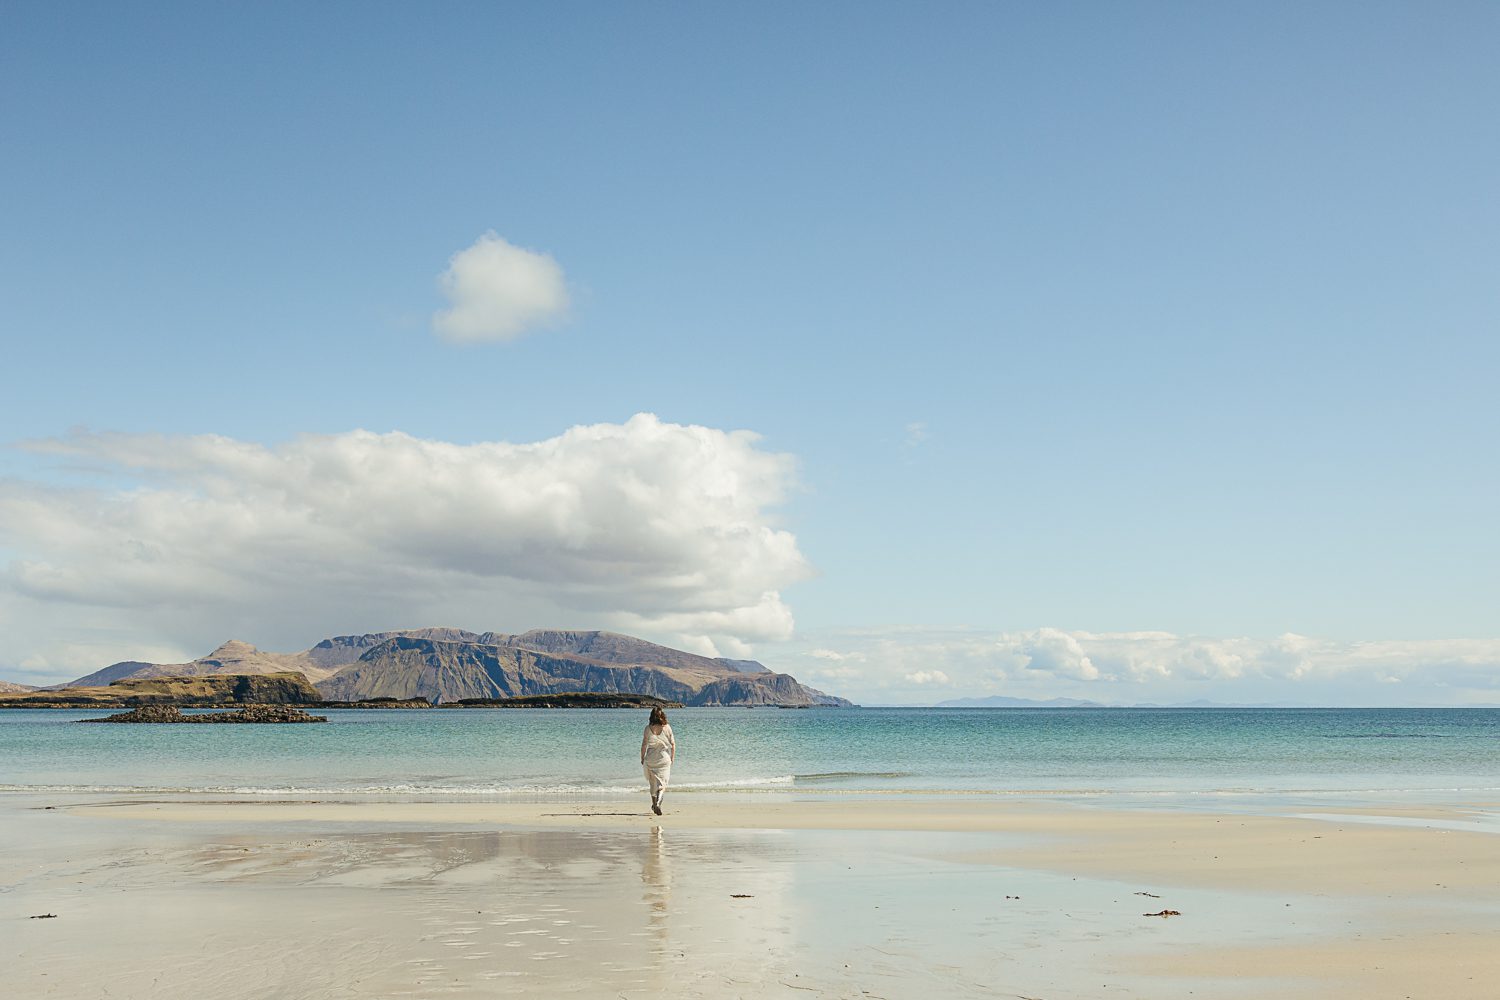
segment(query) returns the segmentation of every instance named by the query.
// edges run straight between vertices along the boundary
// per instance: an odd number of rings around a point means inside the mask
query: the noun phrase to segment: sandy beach
[[[669,796],[667,816],[657,820],[632,799],[428,803],[8,795],[2,804],[9,848],[0,867],[8,985],[18,997],[145,997],[648,996],[995,996],[1061,1000],[1098,997],[1494,998],[1500,975],[1500,847],[1493,805],[1348,810],[1307,816],[1128,809],[990,796],[687,795]]]

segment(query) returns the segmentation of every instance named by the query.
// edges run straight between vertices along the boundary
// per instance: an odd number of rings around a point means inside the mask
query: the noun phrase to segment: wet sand
[[[14,795],[0,799],[7,849],[0,861],[6,992],[23,997],[242,997],[629,996],[1028,997],[1046,1000],[1104,997],[1494,998],[1500,966],[1500,840],[1487,807],[1350,810],[1317,818],[1131,810],[976,796],[671,795],[661,820],[620,799],[437,803],[180,800]],[[1166,908],[1181,916],[1144,917]]]

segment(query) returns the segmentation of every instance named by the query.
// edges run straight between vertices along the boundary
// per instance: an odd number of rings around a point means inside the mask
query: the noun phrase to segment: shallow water
[[[1346,795],[1500,793],[1500,709],[1047,709],[1043,710],[841,709],[794,710],[684,709],[671,713],[680,748],[673,791],[959,791],[1178,800],[1335,793]],[[77,725],[75,720],[106,713],[3,709],[0,713],[0,790],[434,796],[556,796],[636,793],[642,783],[637,754],[644,712],[606,710],[448,710],[414,711],[328,710],[328,725],[202,727]]]

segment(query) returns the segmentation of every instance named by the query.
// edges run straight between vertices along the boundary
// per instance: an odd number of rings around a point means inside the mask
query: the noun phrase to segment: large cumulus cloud
[[[443,623],[499,629],[546,625],[608,626],[650,633],[705,652],[743,653],[750,642],[789,637],[793,619],[779,591],[809,572],[794,536],[776,526],[772,513],[795,480],[794,460],[762,449],[755,434],[672,424],[643,413],[622,424],[581,425],[542,442],[458,444],[363,431],[302,437],[273,447],[214,436],[79,434],[28,446],[108,476],[108,487],[11,482],[0,484],[0,545],[10,552],[0,597],[10,659],[65,674],[82,664],[49,641],[44,629],[103,635],[125,655],[131,643],[192,653],[232,634],[272,648],[290,648],[331,631]]]

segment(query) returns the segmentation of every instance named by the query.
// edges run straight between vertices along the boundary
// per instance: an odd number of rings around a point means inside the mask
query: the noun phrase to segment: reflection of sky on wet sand
[[[28,947],[8,973],[9,984],[116,997],[175,995],[389,997],[582,995],[712,997],[806,990],[840,996],[1093,995],[1096,963],[1113,950],[1191,946],[1265,926],[1270,907],[1227,894],[1177,892],[1159,902],[1132,896],[1131,887],[952,860],[979,844],[974,836],[894,833],[677,830],[663,825],[612,831],[389,830],[349,834],[336,827],[288,828],[251,839],[225,829],[211,840],[135,852],[70,850],[71,859],[10,887],[17,905],[64,911],[53,929],[28,928]],[[1193,922],[1141,921],[1143,903],[1194,912]],[[1151,996],[1188,995],[1156,984]]]
[[[381,894],[399,912],[408,912],[429,931],[420,941],[431,955],[408,960],[420,988],[464,982],[471,967],[481,979],[514,978],[534,989],[582,980],[613,989],[659,989],[694,975],[677,967],[697,963],[703,954],[728,956],[747,941],[759,948],[783,946],[789,923],[776,915],[778,898],[774,834],[723,835],[675,834],[658,827],[618,832],[388,833],[327,842],[328,852],[312,866],[302,865],[305,885],[380,888],[401,894]],[[703,914],[711,896],[729,904],[728,887],[742,888],[753,868],[758,906],[727,921]],[[231,849],[214,861],[228,878],[244,878],[246,862]],[[679,853],[694,882],[674,900],[674,870]],[[268,874],[280,881],[296,876],[279,864]]]
[[[11,982],[54,987],[71,981],[79,996],[108,986],[113,996],[192,995],[207,989],[226,998],[344,987],[350,996],[522,995],[575,990],[584,994],[671,990],[687,996],[710,974],[761,975],[765,950],[785,948],[791,927],[779,908],[788,894],[789,859],[777,834],[675,832],[659,827],[622,831],[382,831],[350,835],[324,828],[311,835],[246,838],[226,830],[209,843],[165,845],[134,851],[79,845],[70,858],[15,885],[15,899],[66,910],[69,921],[11,968]],[[225,956],[246,949],[275,958],[275,971],[249,976],[226,975]],[[83,880],[89,886],[59,905],[58,888]],[[83,940],[102,967],[77,962]],[[752,893],[755,900],[731,900],[730,893]]]

